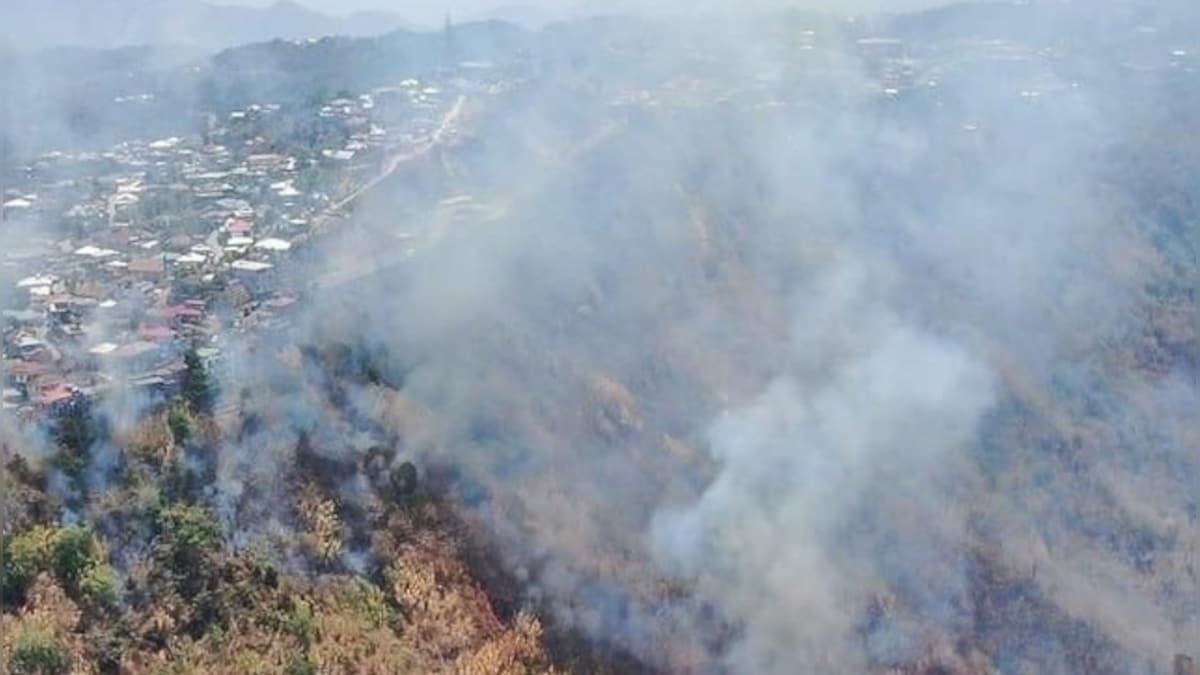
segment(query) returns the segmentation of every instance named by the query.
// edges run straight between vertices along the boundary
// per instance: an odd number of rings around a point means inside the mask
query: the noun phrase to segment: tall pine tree
[[[182,395],[194,412],[201,414],[211,414],[213,407],[215,394],[207,367],[193,346],[184,356],[185,370],[182,381]]]

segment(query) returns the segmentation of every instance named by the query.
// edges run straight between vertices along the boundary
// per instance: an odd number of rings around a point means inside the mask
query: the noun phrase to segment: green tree
[[[195,348],[190,348],[184,356],[185,368],[182,384],[182,395],[194,412],[202,414],[208,414],[212,412],[215,394],[207,367]]]
[[[184,444],[192,434],[194,426],[194,420],[186,402],[176,399],[171,404],[168,410],[167,421],[175,442],[178,446]]]
[[[78,495],[82,496],[86,491],[85,473],[90,459],[90,452],[99,440],[107,437],[108,431],[103,419],[95,416],[91,401],[85,397],[77,396],[62,408],[54,420],[52,428],[54,438],[58,446],[58,451],[51,459],[51,464],[63,472]],[[76,507],[81,505],[75,502]]]
[[[418,483],[418,472],[416,466],[411,462],[406,461],[392,469],[389,473],[389,485],[391,494],[396,501],[403,501],[417,493]]]
[[[93,607],[112,607],[119,599],[119,586],[115,572],[105,559],[105,552],[98,537],[89,527],[73,526],[58,529],[44,526],[33,528],[5,540],[0,548],[0,596],[6,604],[19,604],[35,577],[42,572],[51,572],[71,597]]]
[[[161,571],[183,597],[192,598],[205,589],[207,583],[212,580],[221,543],[220,527],[208,512],[198,506],[183,504],[176,504],[159,510],[156,520],[156,534],[153,545],[153,556]]]
[[[51,562],[55,576],[68,591],[78,589],[80,580],[92,565],[96,564],[100,551],[99,543],[90,529],[82,526],[70,526],[59,530],[54,538],[52,558]]]
[[[98,436],[97,424],[92,414],[91,404],[84,398],[80,398],[68,404],[57,417],[54,426],[54,437],[60,447],[70,458],[84,458],[87,451],[96,440]]]
[[[115,606],[119,599],[119,583],[114,569],[107,563],[105,550],[99,538],[89,526],[71,526],[59,530],[55,541],[52,560],[55,576],[72,597],[94,608]]]

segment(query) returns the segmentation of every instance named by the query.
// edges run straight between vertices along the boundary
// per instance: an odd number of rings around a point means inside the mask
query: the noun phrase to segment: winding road
[[[441,144],[450,130],[454,128],[461,116],[466,103],[466,96],[459,96],[451,107],[443,117],[439,125],[425,143],[388,158],[381,172],[348,195],[330,205],[326,210],[326,217],[330,216],[343,209],[393,175],[401,166],[424,156]]]

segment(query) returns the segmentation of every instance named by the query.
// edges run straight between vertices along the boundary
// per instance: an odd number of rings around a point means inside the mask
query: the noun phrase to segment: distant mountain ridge
[[[183,45],[215,49],[274,39],[301,39],[332,35],[363,36],[383,33],[411,26],[398,15],[381,12],[360,13],[342,17],[321,14],[289,0],[282,0],[264,8],[211,4],[202,0],[6,0],[0,12],[0,43],[20,49],[37,49],[63,46],[97,48],[109,48],[133,45]]]

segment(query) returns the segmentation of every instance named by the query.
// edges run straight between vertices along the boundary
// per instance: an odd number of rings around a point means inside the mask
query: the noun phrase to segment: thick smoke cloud
[[[389,211],[415,195],[377,196],[358,216],[379,226],[367,238],[339,240],[337,260],[378,260],[386,232],[425,228],[437,233],[412,261],[330,294],[326,317],[356,305],[359,321],[324,321],[317,334],[363,337],[404,356],[405,394],[437,418],[405,451],[425,463],[451,466],[463,496],[539,601],[562,618],[673,670],[852,672],[935,656],[962,669],[974,656],[955,652],[955,636],[979,630],[980,552],[998,547],[991,564],[1033,575],[1035,590],[1061,611],[1099,628],[1124,669],[1162,663],[1185,644],[1169,601],[1134,589],[1128,564],[1088,544],[1072,554],[1048,552],[1049,541],[1080,526],[1074,514],[1044,519],[1019,496],[1032,487],[986,465],[1018,387],[1046,388],[1094,358],[1089,333],[1118,333],[1136,298],[1114,262],[1136,238],[1123,196],[1104,177],[1104,151],[1132,135],[1136,120],[1112,107],[1109,80],[1072,81],[1067,67],[999,67],[985,61],[917,75],[919,85],[946,91],[931,108],[889,102],[854,37],[872,34],[825,23],[835,36],[821,55],[826,76],[809,92],[773,91],[784,109],[737,100],[718,111],[633,113],[605,126],[552,86],[498,106],[502,121],[479,132],[483,146],[463,167],[486,198],[499,193],[492,215],[399,220]],[[593,66],[615,80],[646,81],[698,57],[687,37],[696,37],[728,82],[750,82],[789,66],[794,41],[750,19],[663,39],[646,62]],[[1050,673],[1074,668],[1054,635],[1042,646],[1013,647],[1002,658],[1026,659]],[[1095,509],[1088,477],[1049,486],[1043,496]],[[552,138],[578,150],[568,163],[553,164],[532,150]],[[689,589],[686,600],[666,600],[651,587],[675,580]],[[1054,460],[1016,447],[1009,452],[1054,472]],[[1085,31],[1059,37],[1066,41],[1099,39]]]
[[[682,576],[696,579],[698,592],[738,622],[741,634],[724,658],[730,671],[751,673],[849,672],[867,667],[857,638],[863,598],[882,584],[899,582],[914,593],[919,619],[949,628],[967,619],[964,562],[952,543],[963,536],[963,513],[949,485],[964,485],[961,456],[992,396],[989,372],[957,346],[904,325],[892,312],[867,300],[869,282],[861,268],[836,269],[807,293],[795,347],[801,361],[808,361],[807,378],[782,377],[758,397],[720,416],[709,433],[709,444],[720,472],[694,505],[660,512],[651,529],[652,543],[660,559]],[[904,623],[870,628],[868,648],[889,659],[919,658]]]

